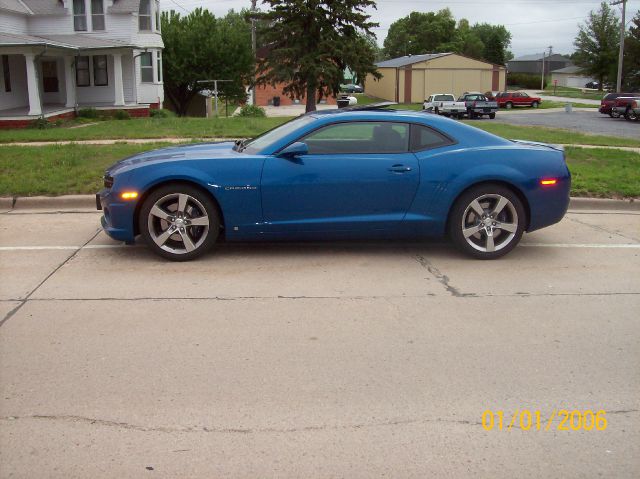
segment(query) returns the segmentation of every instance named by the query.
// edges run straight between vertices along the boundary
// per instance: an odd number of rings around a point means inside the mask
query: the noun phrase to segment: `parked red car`
[[[607,114],[612,117],[616,117],[612,110],[615,105],[616,107],[616,99],[624,97],[632,97],[637,96],[637,94],[629,93],[607,93],[601,101],[601,105],[598,111],[603,114]]]
[[[618,97],[615,101],[610,114],[611,118],[624,118],[630,121],[638,121],[637,115],[638,105],[640,102],[640,94],[636,94],[634,95]]]
[[[501,108],[505,108],[509,109],[518,106],[524,106],[536,108],[539,106],[542,101],[540,97],[533,97],[524,92],[501,92],[496,95],[495,99]]]

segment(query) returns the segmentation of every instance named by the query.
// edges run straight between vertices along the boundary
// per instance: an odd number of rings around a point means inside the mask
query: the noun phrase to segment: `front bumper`
[[[108,189],[104,189],[96,194],[96,208],[103,211],[103,215],[101,219],[101,223],[104,230],[110,237],[118,241],[131,242],[135,240],[134,220],[136,201],[123,201],[120,199]]]

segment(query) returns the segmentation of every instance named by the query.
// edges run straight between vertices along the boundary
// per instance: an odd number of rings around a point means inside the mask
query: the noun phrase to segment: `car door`
[[[267,158],[264,165],[261,187],[265,232],[282,233],[307,232],[366,231],[390,229],[402,221],[415,195],[419,181],[419,166],[415,155],[409,152],[410,127],[407,123],[378,121],[336,122],[320,128],[297,140],[308,145],[308,154],[291,159],[273,156]]]

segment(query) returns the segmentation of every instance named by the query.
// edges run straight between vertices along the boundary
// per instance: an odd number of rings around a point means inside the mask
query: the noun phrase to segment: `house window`
[[[103,0],[91,0],[92,29],[95,31],[100,31],[105,30],[105,20],[104,11]]]
[[[152,83],[154,80],[153,63],[152,52],[145,52],[140,55],[140,64],[141,82]]]
[[[162,62],[161,52],[159,50],[157,53],[157,70],[158,82],[162,82],[163,81]]]
[[[98,55],[93,57],[94,86],[104,86],[108,85],[107,57],[106,55]]]
[[[43,60],[41,64],[43,87],[43,92],[58,92],[59,90],[58,82],[57,63],[56,61],[45,61]]]
[[[11,83],[9,65],[9,60],[8,55],[2,55],[2,64],[3,70],[4,86],[5,92],[11,92]]]
[[[87,22],[85,6],[85,0],[73,0],[74,31],[87,31]]]
[[[139,30],[144,31],[151,31],[151,7],[150,0],[141,0],[140,2],[138,18],[139,18]]]
[[[160,4],[159,0],[155,0],[155,30],[160,32],[161,28],[161,17]]]
[[[78,56],[76,59],[76,86],[83,87],[90,86],[89,56]]]

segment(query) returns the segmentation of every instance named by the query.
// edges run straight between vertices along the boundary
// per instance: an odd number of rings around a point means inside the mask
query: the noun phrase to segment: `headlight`
[[[104,175],[103,179],[104,181],[104,187],[106,188],[110,188],[112,187],[114,182],[113,177],[112,177],[108,175]]]

